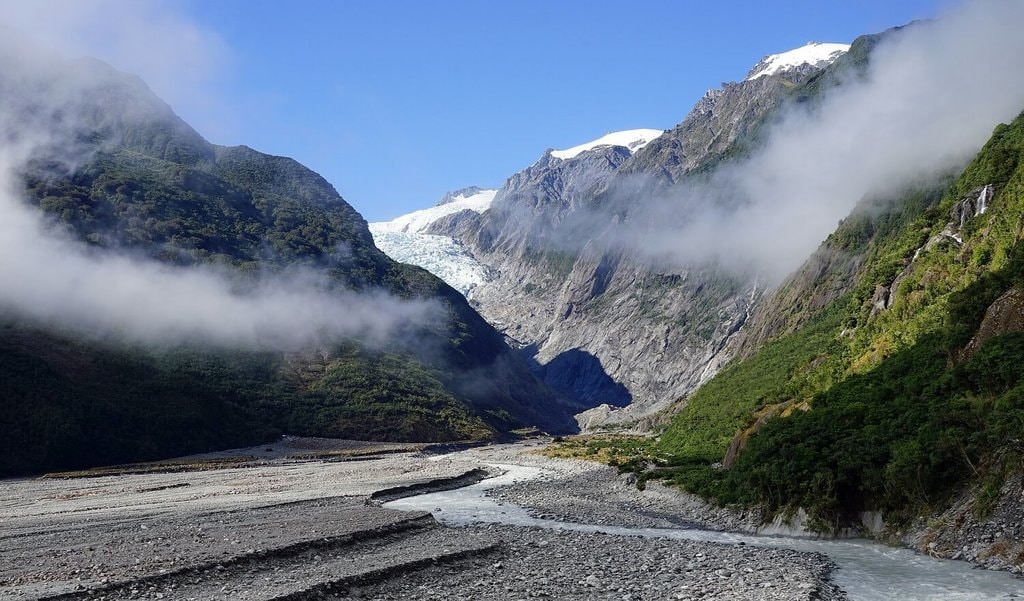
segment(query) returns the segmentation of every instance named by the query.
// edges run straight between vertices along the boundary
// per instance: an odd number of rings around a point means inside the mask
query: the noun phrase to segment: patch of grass
[[[659,460],[654,450],[653,439],[642,436],[595,434],[564,437],[538,452],[545,456],[556,458],[582,459],[619,467],[647,462],[658,462]]]
[[[1002,486],[1005,482],[1005,474],[1001,470],[989,475],[984,479],[974,500],[972,510],[975,517],[980,520],[986,520],[991,514],[999,500]]]

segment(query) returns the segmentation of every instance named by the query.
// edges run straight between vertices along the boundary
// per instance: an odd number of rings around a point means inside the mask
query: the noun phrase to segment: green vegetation
[[[565,438],[556,438],[553,444],[539,452],[548,457],[584,459],[607,464],[618,467],[625,467],[622,471],[632,471],[629,467],[647,462],[657,462],[654,449],[654,439],[641,436],[595,434],[597,435],[583,435]]]
[[[972,354],[965,351],[990,305],[1007,291],[1024,287],[1024,163],[1024,116],[999,127],[979,155],[950,186],[938,205],[927,195],[914,195],[896,211],[866,211],[847,219],[825,245],[865,258],[849,291],[820,310],[803,316],[801,327],[764,345],[755,356],[732,364],[691,397],[661,437],[657,450],[674,468],[666,477],[679,485],[724,503],[759,504],[773,510],[807,509],[822,530],[854,522],[855,513],[868,509],[884,510],[893,518],[910,518],[940,504],[969,481],[982,484],[976,512],[992,504],[1008,465],[1016,463],[1024,449],[1024,332],[997,332]],[[959,244],[942,235],[955,205],[989,183],[997,190],[987,212],[966,222]],[[879,286],[891,287],[889,308],[879,309],[874,303]]]
[[[551,274],[557,279],[569,277],[578,258],[577,254],[571,252],[553,249],[544,248],[542,243],[532,247],[528,247],[523,254],[523,259],[527,264],[534,265],[543,265],[545,271]]]
[[[238,447],[266,442],[285,432],[289,434],[397,441],[446,441],[489,438],[510,422],[470,408],[464,397],[453,396],[439,378],[439,374],[400,354],[371,354],[353,347],[340,349],[337,356],[290,358],[271,353],[208,351],[185,349],[158,351],[79,341],[34,328],[7,325],[0,328],[0,433],[0,474],[9,475],[150,460],[220,448]]]
[[[286,430],[291,433],[366,440],[430,441],[449,441],[488,438],[497,432],[447,391],[437,375],[399,355],[389,354],[373,356],[352,347],[342,356],[328,361],[322,376],[311,382],[302,393],[289,400],[274,399],[274,407],[280,414]]]
[[[779,407],[794,400],[803,401],[834,377],[825,358],[830,347],[834,346],[835,333],[841,313],[832,309],[795,334],[772,342],[749,361],[729,365],[691,397],[680,418],[674,420],[661,436],[661,446],[676,454],[710,463],[721,461],[734,436],[749,424],[753,415],[767,407]]]

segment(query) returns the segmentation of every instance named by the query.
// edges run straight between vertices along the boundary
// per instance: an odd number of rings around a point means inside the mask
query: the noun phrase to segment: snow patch
[[[787,52],[767,56],[756,65],[753,71],[746,79],[751,80],[770,75],[806,64],[816,67],[825,67],[849,50],[849,44],[824,43],[812,42],[804,46]]]
[[[573,158],[586,151],[603,146],[620,146],[628,148],[632,154],[663,134],[664,130],[648,129],[635,129],[609,133],[595,140],[564,150],[553,150],[549,153],[555,158],[565,160]]]
[[[424,231],[430,225],[442,217],[468,209],[479,213],[483,212],[489,208],[498,190],[479,190],[475,194],[467,195],[457,194],[447,201],[448,195],[443,204],[409,213],[386,222],[377,222],[369,224],[372,232],[403,232],[416,233]]]

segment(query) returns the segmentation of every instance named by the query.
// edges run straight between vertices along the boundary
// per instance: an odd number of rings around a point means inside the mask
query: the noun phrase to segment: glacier
[[[369,229],[377,247],[394,260],[422,267],[437,276],[471,300],[473,289],[494,278],[493,270],[475,259],[469,251],[458,241],[447,236],[424,233],[431,224],[444,216],[465,210],[470,210],[480,213],[490,207],[497,190],[472,187],[459,192],[446,194],[440,203],[435,206],[405,214],[389,221],[368,223]]]
[[[416,265],[429,271],[463,294],[468,299],[472,299],[473,290],[493,278],[492,270],[475,259],[461,243],[447,236],[414,232],[390,231],[373,228],[376,224],[370,223],[370,230],[376,245],[387,255],[400,262]]]
[[[472,186],[445,195],[435,206],[411,212],[387,221],[368,223],[369,229],[377,247],[394,260],[422,267],[437,276],[471,300],[475,289],[496,278],[498,274],[494,269],[478,261],[462,243],[448,236],[425,233],[430,225],[445,216],[466,210],[482,213],[490,208],[499,190],[483,189]],[[623,146],[633,154],[663,134],[665,130],[651,129],[633,129],[609,133],[597,139],[563,150],[547,150],[551,157],[561,160],[570,160],[588,151],[608,146]]]
[[[447,194],[442,198],[441,202],[432,207],[411,212],[386,222],[375,222],[370,224],[371,231],[419,233],[424,231],[433,223],[442,217],[468,209],[480,213],[488,209],[498,191],[493,189],[480,189],[473,186],[462,191],[466,193]]]

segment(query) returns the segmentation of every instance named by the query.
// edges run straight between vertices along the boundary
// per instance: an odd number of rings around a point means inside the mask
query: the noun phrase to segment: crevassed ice
[[[473,258],[471,254],[458,242],[447,236],[399,231],[374,231],[371,223],[371,231],[376,245],[386,254],[394,260],[419,266],[434,274],[468,298],[471,297],[473,289],[488,281],[488,269]]]
[[[422,233],[433,223],[444,216],[464,210],[483,212],[490,207],[497,190],[481,190],[469,196],[458,195],[450,202],[407,214],[386,222],[376,222],[368,224],[376,246],[394,260],[418,266],[423,268],[440,278],[468,298],[472,296],[473,289],[489,280],[489,269],[477,261],[461,243],[447,236]]]

